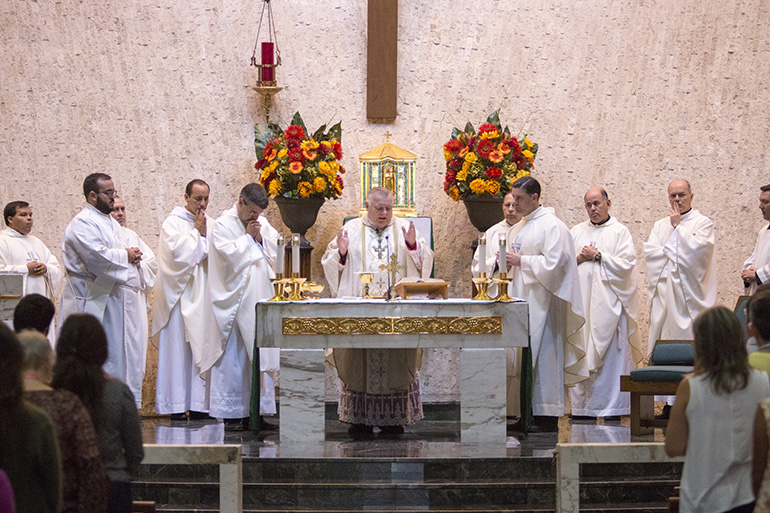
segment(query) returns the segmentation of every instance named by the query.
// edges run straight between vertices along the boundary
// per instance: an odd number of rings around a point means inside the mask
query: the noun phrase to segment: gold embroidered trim
[[[282,318],[282,335],[405,335],[428,334],[460,334],[465,335],[502,334],[502,317],[351,317],[329,318],[306,318]]]

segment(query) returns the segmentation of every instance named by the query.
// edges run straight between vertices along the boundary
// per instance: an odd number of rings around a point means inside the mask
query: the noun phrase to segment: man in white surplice
[[[712,221],[692,207],[693,194],[689,182],[680,179],[672,182],[667,189],[671,214],[655,222],[648,241],[643,245],[647,270],[650,317],[647,352],[648,356],[657,340],[694,340],[692,326],[695,319],[701,312],[715,305],[717,298],[717,273],[714,228]],[[670,397],[661,417],[667,418],[674,398]],[[666,396],[655,396],[656,401],[666,400]]]
[[[573,418],[619,417],[630,413],[630,394],[620,392],[619,376],[630,373],[643,358],[640,335],[638,329],[638,292],[635,274],[636,256],[630,231],[608,213],[612,203],[603,187],[593,187],[583,196],[589,220],[572,227],[571,232],[577,253],[578,273],[586,320],[585,331],[587,352],[592,371],[588,380],[580,382],[570,390],[570,395]]]
[[[0,232],[0,271],[10,271],[24,274],[22,295],[39,294],[47,298],[54,304],[60,290],[62,274],[58,261],[41,240],[34,236],[30,235],[33,225],[32,207],[26,201],[14,201],[6,205],[4,209],[4,218],[7,228]],[[55,340],[55,326],[53,320],[47,336],[53,347]]]
[[[62,292],[58,319],[63,320],[73,313],[90,313],[102,322],[108,339],[108,358],[103,367],[107,373],[127,383],[132,382],[128,374],[135,372],[142,361],[136,361],[137,348],[127,346],[126,327],[132,321],[126,319],[126,298],[136,293],[141,288],[140,266],[143,252],[137,247],[127,246],[127,237],[121,226],[110,215],[116,193],[112,179],[104,173],[93,173],[84,179],[83,190],[87,204],[66,227],[62,241],[62,257],[67,276]],[[135,396],[137,402],[141,397]]]
[[[486,247],[485,252],[486,260],[483,272],[487,273],[487,278],[499,278],[498,257],[499,238],[501,234],[505,235],[507,241],[513,241],[518,233],[522,225],[520,222],[523,216],[516,211],[511,191],[505,195],[502,206],[504,219],[491,227],[485,232]],[[516,356],[517,350],[513,348],[505,348],[506,354],[507,394],[506,408],[508,416],[512,416],[518,411],[520,399],[520,384],[519,380],[520,366],[516,364],[517,360]],[[480,254],[477,247],[472,264],[472,272],[474,277],[478,277],[482,271],[479,261]],[[493,298],[498,294],[498,286],[493,282],[488,285],[488,295]]]
[[[393,193],[387,189],[377,186],[368,192],[366,203],[367,215],[349,221],[329,244],[322,258],[325,275],[333,297],[362,297],[361,272],[373,272],[373,278],[370,290],[372,295],[385,296],[388,285],[388,272],[380,269],[395,255],[398,265],[396,281],[406,277],[429,278],[433,264],[433,252],[410,220],[393,217]],[[333,349],[331,357],[341,380],[339,411],[340,421],[351,424],[351,433],[369,434],[376,425],[385,433],[402,433],[404,426],[420,420],[423,416],[418,375],[421,359],[421,351],[416,349]]]
[[[741,276],[746,286],[746,295],[752,295],[759,285],[770,282],[770,225],[763,225],[759,231],[756,244],[753,252],[744,263]],[[764,219],[765,223],[770,221],[770,185],[765,185],[760,188],[759,207]]]
[[[527,299],[529,306],[530,330],[533,370],[533,390],[532,405],[536,428],[542,431],[558,431],[558,417],[566,413],[565,388],[588,378],[590,368],[587,364],[583,329],[584,315],[573,242],[568,229],[555,215],[552,208],[540,206],[541,187],[537,180],[529,176],[518,179],[512,186],[512,195],[516,209],[523,217],[519,232],[506,251],[507,275],[512,278],[512,296]]]
[[[162,224],[158,252],[159,272],[153,307],[153,324],[152,335],[158,347],[158,368],[155,411],[162,414],[172,414],[172,420],[183,420],[188,409],[192,418],[205,418],[210,408],[206,382],[209,374],[201,374],[198,365],[204,342],[204,320],[208,267],[208,249],[206,209],[209,201],[209,187],[204,180],[195,179],[187,184],[184,196],[185,207],[176,206]]]
[[[126,227],[126,206],[122,199],[116,195],[111,211],[111,215],[123,229],[126,238],[124,243],[125,247],[138,247],[143,254],[138,266],[140,281],[138,288],[125,289],[125,331],[126,347],[135,354],[129,354],[128,361],[136,364],[130,369],[127,375],[127,384],[136,398],[137,406],[141,409],[142,384],[145,372],[149,333],[147,310],[149,306],[149,295],[154,286],[158,269],[154,253],[134,231]]]
[[[276,258],[278,233],[261,214],[268,207],[268,196],[263,187],[251,182],[243,188],[235,205],[215,221],[209,237],[208,292],[210,297],[206,302],[214,318],[208,327],[209,336],[203,347],[200,365],[201,372],[211,369],[210,384],[210,416],[229,420],[226,427],[233,429],[247,428],[251,395],[252,363],[256,324],[256,302],[273,296],[270,279],[274,278],[274,263]],[[273,373],[279,370],[280,350],[260,348],[259,353],[261,381],[260,414],[276,414],[274,379]]]

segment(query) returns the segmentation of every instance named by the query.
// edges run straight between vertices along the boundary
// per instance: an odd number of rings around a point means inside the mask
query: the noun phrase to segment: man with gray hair
[[[273,297],[270,279],[274,278],[274,264],[277,257],[277,232],[262,215],[268,204],[268,196],[262,185],[251,183],[243,187],[236,203],[213,223],[209,240],[207,303],[211,320],[208,324],[207,342],[202,351],[200,367],[202,373],[210,369],[210,416],[226,419],[226,429],[247,429],[251,396],[253,352],[257,301]],[[261,379],[260,414],[276,414],[274,378],[271,373],[278,372],[280,349],[259,349],[260,374],[254,379]]]

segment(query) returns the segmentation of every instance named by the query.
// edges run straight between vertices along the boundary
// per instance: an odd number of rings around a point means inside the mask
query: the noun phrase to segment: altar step
[[[427,511],[468,513],[480,511],[545,513],[555,511],[555,462],[550,458],[518,458],[440,459],[356,458],[299,459],[279,458],[270,459],[243,458],[243,511],[252,513],[397,512]],[[628,464],[624,465],[583,465],[581,469],[581,512],[667,512],[667,498],[679,482],[680,464]],[[158,511],[177,513],[218,511],[218,467],[214,465],[143,465],[134,486],[134,499],[156,501]]]

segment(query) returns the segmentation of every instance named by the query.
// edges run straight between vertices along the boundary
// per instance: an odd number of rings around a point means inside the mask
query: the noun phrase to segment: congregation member
[[[23,385],[25,399],[42,410],[51,421],[58,440],[63,472],[63,492],[61,513],[98,513],[107,511],[109,481],[104,463],[102,462],[94,428],[89,413],[75,394],[66,390],[55,390],[48,385],[53,375],[54,355],[46,337],[38,331],[26,330],[16,335],[24,350]]]
[[[113,513],[132,513],[131,478],[135,475],[144,456],[140,421],[132,393],[126,384],[105,374],[102,368],[108,357],[108,343],[105,331],[95,316],[86,313],[70,315],[62,324],[56,348],[56,359],[51,386],[56,389],[67,390],[76,394],[90,414],[96,433],[101,457],[106,467],[110,481],[108,512]]]
[[[620,375],[629,374],[644,357],[638,327],[638,291],[635,275],[636,255],[631,234],[627,227],[610,215],[611,201],[605,189],[593,186],[583,197],[589,219],[573,227],[570,232],[574,241],[583,306],[586,317],[585,333],[587,354],[594,359],[589,379],[579,383],[570,390],[572,419],[594,420],[597,416],[608,420],[620,420],[618,416],[630,414],[630,395],[619,390]]]
[[[24,352],[15,335],[4,323],[0,323],[0,396],[0,467],[7,475],[13,489],[17,511],[28,513],[56,513],[60,512],[62,487],[61,466],[55,432],[50,421],[44,412],[23,400],[22,372],[24,357]]]
[[[753,294],[759,285],[770,282],[770,236],[770,225],[763,225],[759,231],[756,244],[753,252],[744,263],[741,277],[747,290],[747,294]],[[770,221],[770,185],[765,185],[760,188],[759,207],[765,222]]]
[[[714,227],[712,221],[692,207],[693,195],[690,184],[685,180],[680,179],[672,181],[668,188],[668,199],[670,206],[670,214],[655,223],[648,240],[643,246],[648,279],[649,320],[647,353],[649,357],[657,340],[692,340],[692,325],[695,318],[704,310],[716,304],[717,294],[717,272]],[[669,398],[660,417],[669,418],[671,402]],[[665,396],[656,396],[656,400],[664,400]]]
[[[207,374],[201,374],[199,365],[204,343],[204,320],[208,265],[208,226],[206,213],[210,190],[208,184],[204,180],[196,179],[187,184],[184,195],[184,206],[175,206],[162,224],[157,258],[159,266],[153,309],[153,325],[152,334],[158,348],[158,367],[155,409],[157,413],[171,415],[172,420],[184,420],[186,411],[190,411],[190,419],[200,419],[208,417],[209,403],[206,380]]]
[[[499,254],[493,248],[498,247],[499,238],[502,233],[508,241],[513,241],[521,227],[521,215],[515,208],[511,192],[505,195],[502,207],[504,219],[491,227],[485,232],[486,247],[485,252],[486,256],[483,268],[479,261],[480,253],[478,247],[474,254],[472,265],[472,274],[477,278],[480,272],[485,272],[490,279],[499,278],[499,272],[497,260]],[[517,410],[520,399],[519,374],[521,368],[515,364],[520,360],[516,355],[521,350],[514,348],[505,348],[506,356],[506,369],[507,383],[506,406],[507,416],[513,416]],[[488,284],[487,294],[493,298],[498,294],[498,286],[493,282]]]
[[[529,305],[530,344],[532,353],[533,377],[532,407],[535,418],[534,431],[558,431],[558,418],[566,413],[565,388],[588,378],[590,368],[587,363],[583,326],[585,322],[573,241],[565,224],[557,218],[552,208],[540,206],[541,184],[529,175],[518,179],[512,186],[512,196],[515,208],[522,216],[522,225],[514,240],[507,243],[506,260],[508,276],[512,279],[510,295],[526,299]]]
[[[766,373],[749,367],[742,325],[734,313],[720,306],[705,310],[694,321],[695,372],[684,377],[678,386],[666,432],[665,449],[669,457],[684,456],[685,460],[682,473],[679,511],[683,513],[702,512],[751,512],[754,507],[754,496],[752,490],[752,440],[750,433],[758,403],[770,394],[770,381]]]
[[[142,385],[145,372],[149,333],[149,327],[147,311],[149,306],[149,295],[154,286],[158,269],[158,265],[153,252],[135,232],[125,226],[127,214],[124,201],[116,193],[111,211],[111,215],[123,229],[125,239],[123,243],[123,247],[138,247],[142,255],[141,259],[135,267],[139,278],[138,287],[125,288],[124,292],[125,324],[125,341],[127,368],[126,383],[132,391],[136,400],[137,408],[141,408]]]
[[[17,334],[24,330],[35,330],[47,336],[50,334],[50,329],[55,313],[55,306],[51,300],[39,294],[28,294],[20,299],[14,310],[13,321],[14,330]]]
[[[373,296],[384,296],[388,293],[389,275],[379,267],[389,264],[394,254],[399,266],[396,275],[396,282],[404,277],[429,278],[433,264],[433,252],[414,226],[413,222],[393,216],[393,193],[384,187],[375,187],[368,192],[365,202],[366,214],[345,224],[328,246],[322,258],[322,265],[333,297],[362,297],[362,285],[359,276],[362,271],[374,273],[370,291]],[[369,435],[376,426],[384,434],[399,434],[404,432],[404,427],[423,418],[418,372],[421,364],[421,349],[333,349],[331,358],[340,378],[339,420],[350,425],[350,434]]]
[[[747,331],[749,336],[755,339],[758,349],[749,355],[749,364],[754,368],[764,371],[770,375],[770,290],[759,290],[756,294],[751,297],[747,305]]]
[[[57,259],[40,239],[30,234],[34,225],[32,209],[29,203],[24,201],[15,201],[7,204],[4,209],[4,220],[7,227],[0,232],[0,271],[9,271],[23,274],[23,295],[32,294],[39,294],[54,302],[59,294],[63,275]],[[49,340],[53,347],[55,340],[55,326],[51,325]]]
[[[141,287],[140,269],[142,257],[142,251],[137,246],[125,246],[127,238],[123,229],[110,215],[116,192],[111,176],[101,173],[94,173],[87,176],[83,184],[83,191],[86,201],[85,207],[74,217],[65,230],[62,242],[62,257],[67,274],[67,279],[63,288],[58,318],[65,319],[73,313],[91,313],[101,322],[107,335],[109,351],[103,370],[126,383],[131,381],[142,361],[131,356],[136,354],[136,350],[131,348],[125,327],[132,320],[126,319],[126,303]]]
[[[277,232],[262,214],[268,206],[267,192],[259,184],[249,183],[241,190],[236,203],[213,223],[209,239],[208,276],[208,308],[214,319],[209,323],[210,334],[203,351],[200,366],[202,371],[210,369],[210,413],[212,417],[225,419],[226,429],[248,429],[252,381],[252,365],[255,340],[256,302],[273,296],[271,281],[274,276],[274,266],[277,250]],[[280,349],[260,348],[258,354],[260,376],[260,415],[276,414],[274,375],[279,368]]]

